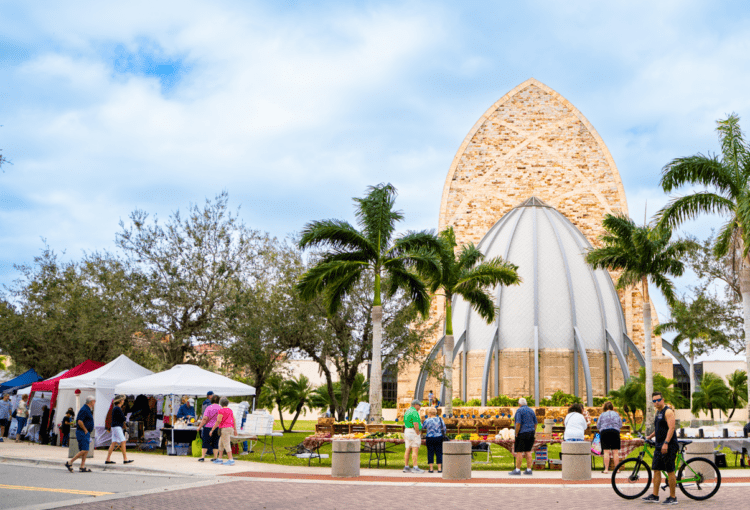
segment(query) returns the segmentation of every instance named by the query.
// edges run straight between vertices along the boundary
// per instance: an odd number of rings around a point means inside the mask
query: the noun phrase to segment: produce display
[[[364,440],[372,439],[403,439],[403,433],[398,433],[371,432],[373,433],[361,433],[339,434],[332,435],[332,439],[366,439]]]

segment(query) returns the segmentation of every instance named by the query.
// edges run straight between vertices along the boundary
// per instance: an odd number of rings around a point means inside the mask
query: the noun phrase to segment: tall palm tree
[[[452,305],[454,296],[460,296],[489,324],[495,319],[495,308],[493,298],[488,290],[498,285],[515,285],[521,282],[515,265],[505,262],[499,257],[484,261],[484,255],[471,243],[463,246],[456,254],[457,243],[453,228],[449,227],[439,233],[440,248],[437,253],[440,267],[429,267],[430,271],[426,275],[432,293],[442,291],[445,300],[444,378],[445,396],[445,413],[451,416],[453,395],[453,359],[454,341],[452,319]]]
[[[677,334],[672,341],[673,348],[678,351],[681,345],[687,342],[688,346],[690,397],[690,405],[692,409],[693,399],[693,394],[696,390],[694,364],[695,356],[704,354],[715,348],[728,345],[728,339],[724,332],[720,330],[721,324],[713,310],[715,302],[707,298],[699,288],[693,301],[677,300],[671,305],[671,320],[660,324],[653,330],[655,334],[660,335],[666,332],[676,332]]]
[[[673,160],[664,167],[660,183],[665,192],[670,193],[685,185],[698,185],[709,189],[673,199],[658,214],[659,224],[673,228],[685,221],[694,218],[703,213],[720,214],[728,218],[719,233],[714,250],[715,256],[720,257],[732,251],[741,251],[742,257],[739,262],[740,292],[744,307],[744,329],[745,333],[747,372],[750,373],[750,227],[750,150],[739,125],[739,116],[733,114],[717,122],[717,130],[721,147],[721,156],[699,154]],[[747,401],[750,407],[750,392]]]
[[[731,421],[732,418],[736,409],[744,406],[747,402],[746,396],[748,392],[748,379],[747,372],[738,369],[727,377],[727,382],[730,392],[730,401],[732,409],[727,421]]]
[[[607,214],[602,222],[606,233],[601,238],[602,248],[592,249],[587,255],[587,262],[595,268],[622,271],[616,286],[621,289],[641,284],[643,301],[643,322],[645,342],[645,387],[646,399],[650,399],[653,389],[652,341],[651,310],[648,285],[650,281],[660,290],[670,305],[675,302],[674,287],[668,276],[681,276],[684,271],[684,265],[680,258],[688,251],[690,244],[686,241],[670,242],[671,230],[667,228],[653,228],[648,225],[638,226],[628,216]],[[653,426],[653,406],[646,404],[646,427],[648,431]]]
[[[340,307],[343,299],[352,292],[356,282],[369,270],[374,276],[372,319],[372,357],[370,381],[370,420],[376,423],[382,422],[382,301],[381,278],[387,277],[385,292],[386,297],[391,297],[402,290],[412,301],[421,314],[426,318],[429,312],[430,298],[426,285],[414,270],[427,271],[429,266],[436,263],[431,253],[439,248],[439,243],[433,233],[426,231],[408,233],[399,238],[395,238],[395,224],[403,219],[402,212],[394,210],[396,190],[391,184],[381,184],[368,188],[366,197],[355,199],[357,220],[360,230],[343,220],[326,220],[311,222],[305,226],[299,244],[301,248],[322,248],[328,250],[322,254],[320,260],[301,277],[297,287],[302,298],[309,300],[321,294],[329,314],[334,314]]]
[[[714,409],[722,411],[726,414],[730,405],[730,391],[721,377],[716,374],[709,372],[705,372],[701,380],[701,388],[693,396],[693,403],[691,407],[691,412],[697,416],[700,411],[709,411],[712,420],[714,420]]]

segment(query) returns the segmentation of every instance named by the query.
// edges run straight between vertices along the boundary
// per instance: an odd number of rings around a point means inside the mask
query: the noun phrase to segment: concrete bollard
[[[331,473],[332,477],[343,478],[360,477],[360,458],[361,440],[337,440],[332,441],[332,469]]]
[[[545,419],[544,421],[544,425],[543,429],[544,433],[550,433],[550,435],[553,431],[553,427],[555,423],[554,419]]]
[[[591,480],[591,442],[587,441],[564,441],[561,446],[562,476],[562,480]]]
[[[684,453],[684,457],[686,461],[693,458],[699,457],[703,457],[713,461],[714,459],[714,444],[712,440],[707,440],[705,441],[694,441],[685,447]]]
[[[68,458],[72,458],[79,453],[78,440],[77,442],[75,431],[76,433],[76,426],[71,426],[69,437]],[[87,456],[87,460],[94,458],[94,451],[95,437],[91,436],[89,452]]]
[[[471,442],[465,441],[448,441],[443,443],[443,469],[442,478],[449,480],[460,480],[471,479]]]

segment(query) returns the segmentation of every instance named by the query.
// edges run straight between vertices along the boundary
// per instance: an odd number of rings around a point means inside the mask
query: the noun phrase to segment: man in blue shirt
[[[513,475],[520,475],[521,471],[522,459],[525,453],[526,461],[526,468],[525,475],[532,475],[532,451],[535,440],[536,427],[538,422],[534,411],[528,407],[527,402],[525,398],[519,398],[519,408],[516,413],[514,418],[515,424],[515,443],[514,447],[515,461],[515,469],[508,474]]]
[[[70,461],[65,463],[66,468],[73,473],[73,463],[80,458],[81,460],[80,472],[91,472],[91,469],[85,467],[85,462],[90,446],[90,442],[91,438],[90,434],[94,427],[93,411],[95,403],[95,396],[87,396],[85,405],[81,407],[76,418],[76,438],[78,442],[79,451]]]

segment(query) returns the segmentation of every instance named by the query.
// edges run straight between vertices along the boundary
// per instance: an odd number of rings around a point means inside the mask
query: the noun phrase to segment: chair
[[[491,448],[491,444],[487,442],[482,442],[476,445],[472,445],[471,454],[472,452],[472,459],[475,457],[477,453],[486,453],[486,461],[477,461],[478,463],[487,464],[491,462],[492,456]]]

